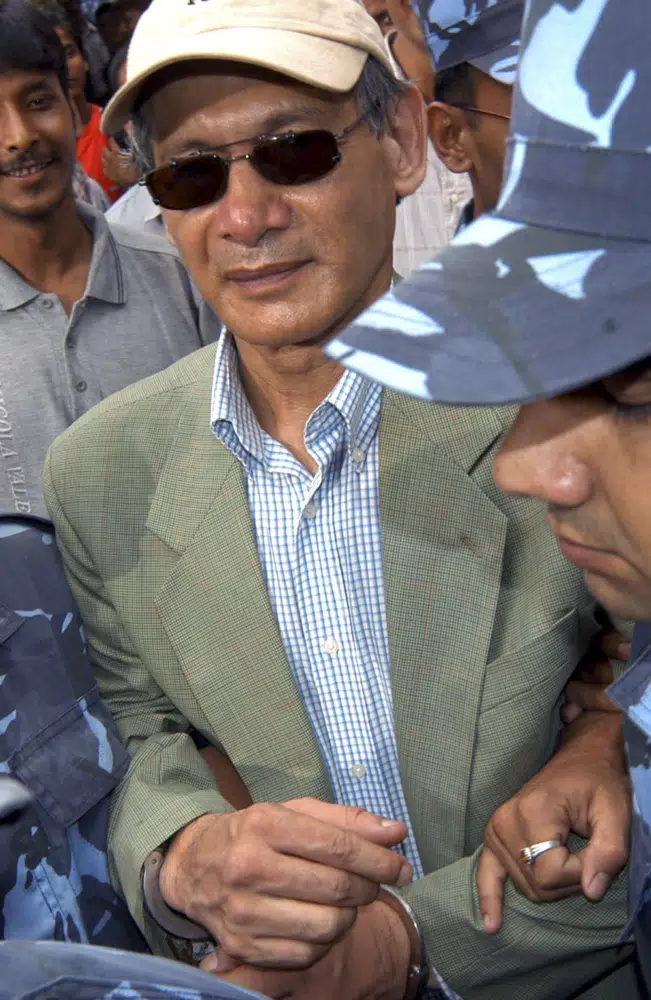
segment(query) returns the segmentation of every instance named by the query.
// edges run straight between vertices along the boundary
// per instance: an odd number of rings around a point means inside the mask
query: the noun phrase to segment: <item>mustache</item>
[[[564,536],[580,544],[605,551],[610,551],[614,546],[614,540],[611,532],[600,520],[594,512],[589,512],[584,509],[579,510],[566,508],[552,504],[548,504],[548,517],[554,528]]]
[[[52,162],[53,156],[42,153],[30,153],[28,154],[23,154],[19,157],[10,161],[0,163],[0,173],[9,173],[29,167],[36,166],[44,166]]]

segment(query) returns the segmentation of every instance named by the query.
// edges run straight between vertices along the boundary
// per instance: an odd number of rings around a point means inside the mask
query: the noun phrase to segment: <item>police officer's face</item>
[[[549,503],[548,520],[566,557],[584,570],[586,583],[597,599],[611,612],[638,621],[651,621],[651,357],[644,362],[584,389],[549,401],[524,406],[494,463],[495,480],[506,491],[536,496]]]

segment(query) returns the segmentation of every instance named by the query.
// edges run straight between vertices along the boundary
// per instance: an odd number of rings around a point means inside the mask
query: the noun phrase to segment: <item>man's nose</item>
[[[585,503],[592,494],[592,478],[590,469],[580,454],[578,427],[571,405],[564,408],[563,401],[551,400],[523,406],[494,461],[493,474],[496,482],[504,492],[535,497],[557,506],[575,507]]]
[[[255,247],[268,230],[287,229],[291,220],[291,209],[285,196],[286,189],[263,178],[248,160],[240,160],[230,164],[227,190],[221,200],[217,203],[219,223],[222,237],[231,239],[249,247]]]
[[[34,133],[26,116],[18,108],[6,106],[0,109],[0,141],[7,152],[14,153],[23,153],[30,147],[34,140]]]

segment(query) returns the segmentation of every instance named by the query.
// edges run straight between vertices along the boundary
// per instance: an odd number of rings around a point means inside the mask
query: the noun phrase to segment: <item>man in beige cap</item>
[[[539,770],[557,744],[559,697],[593,628],[591,599],[552,541],[542,511],[500,493],[492,483],[491,458],[511,413],[446,411],[390,393],[324,359],[320,346],[390,286],[396,200],[416,190],[425,170],[426,133],[423,101],[415,88],[394,79],[376,23],[354,0],[155,0],[135,29],[125,85],[105,111],[109,132],[130,118],[150,193],[160,202],[166,227],[203,295],[226,325],[218,344],[102,404],[54,444],[46,469],[46,494],[103,693],[133,754],[132,767],[114,802],[110,847],[114,876],[153,946],[178,949],[176,938],[210,935],[221,943],[216,969],[238,981],[274,996],[379,1000],[419,996],[429,977],[419,927],[432,963],[465,998],[555,1000],[572,995],[618,997],[635,989],[613,969],[628,955],[616,947],[625,916],[624,880],[618,880],[598,907],[579,896],[538,907],[507,886],[503,929],[496,938],[483,933],[474,873],[484,828],[494,810]],[[246,787],[228,804],[198,749],[199,741],[227,754]],[[622,763],[610,756],[605,736],[603,785],[612,788]],[[575,766],[571,742],[564,751],[567,770]]]

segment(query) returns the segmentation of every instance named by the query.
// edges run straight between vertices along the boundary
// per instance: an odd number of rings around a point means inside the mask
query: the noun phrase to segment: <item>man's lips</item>
[[[557,539],[560,548],[566,558],[576,565],[584,569],[603,570],[610,565],[612,571],[612,560],[617,554],[609,550],[587,545],[572,538],[562,532],[552,516],[548,514],[548,521]]]
[[[265,288],[293,275],[309,262],[303,260],[277,263],[258,268],[243,268],[231,270],[225,273],[224,277],[245,289]]]
[[[41,161],[31,161],[9,167],[0,168],[0,175],[18,179],[22,179],[32,177],[42,172],[55,161],[51,159]]]

